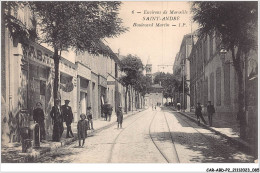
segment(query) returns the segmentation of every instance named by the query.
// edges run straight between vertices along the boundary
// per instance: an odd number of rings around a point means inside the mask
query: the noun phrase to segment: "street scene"
[[[63,163],[97,163],[101,164],[120,163],[150,163],[154,164],[173,163],[179,165],[186,163],[198,164],[205,163],[250,163],[252,167],[246,167],[247,171],[259,172],[258,155],[258,31],[258,2],[233,1],[112,1],[4,1],[1,4],[1,128],[1,164],[12,163],[33,163]],[[182,170],[193,169],[186,166]],[[200,166],[199,171],[207,171]],[[6,170],[12,170],[6,166]]]
[[[48,154],[41,158],[37,159],[37,163],[202,163],[200,162],[211,163],[219,162],[226,163],[234,163],[239,162],[244,163],[253,162],[253,157],[242,152],[233,145],[230,145],[226,139],[207,129],[201,127],[176,111],[164,108],[152,111],[151,108],[144,111],[137,113],[130,117],[124,120],[123,127],[122,129],[118,129],[116,124],[98,133],[91,134],[86,140],[86,144],[84,148],[78,148],[78,141],[77,141]]]

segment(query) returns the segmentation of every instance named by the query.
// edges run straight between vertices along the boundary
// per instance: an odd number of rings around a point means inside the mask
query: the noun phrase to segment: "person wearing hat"
[[[200,124],[200,118],[201,118],[205,125],[206,124],[207,124],[203,116],[202,115],[202,108],[199,102],[198,101],[195,111],[195,115],[197,116],[197,121],[199,126]]]
[[[60,142],[61,137],[64,130],[63,123],[63,119],[60,107],[60,99],[55,99],[55,104],[52,108],[51,113],[50,111],[50,115],[53,121],[53,133],[52,137],[53,141],[58,142]]]
[[[61,109],[64,121],[66,123],[67,129],[67,133],[66,138],[69,138],[74,137],[71,127],[71,125],[73,121],[73,115],[71,107],[69,105],[70,100],[65,100],[65,104],[63,105],[62,105]]]
[[[119,129],[119,125],[121,129],[122,128],[123,116],[122,110],[122,106],[119,106],[116,113],[117,117],[118,127]]]
[[[91,130],[94,130],[93,125],[93,119],[92,121],[93,118],[91,108],[91,106],[90,106],[88,107],[87,108],[87,114],[88,124],[89,122],[88,130],[90,130],[90,126],[91,126]]]
[[[36,104],[36,108],[33,111],[33,118],[34,122],[38,123],[40,127],[40,141],[45,140],[46,137],[45,132],[45,128],[44,119],[45,119],[44,115],[44,111],[43,111],[41,102],[37,102]]]
[[[209,122],[209,125],[212,126],[212,117],[215,112],[214,104],[213,106],[211,103],[211,101],[208,101],[207,110]]]

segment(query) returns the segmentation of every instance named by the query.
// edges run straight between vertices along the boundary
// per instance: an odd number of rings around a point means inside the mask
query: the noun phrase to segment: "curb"
[[[50,145],[54,145],[49,147],[45,149],[44,149],[39,152],[31,153],[26,156],[18,161],[18,163],[34,163],[34,160],[42,157],[46,154],[50,152],[66,145],[68,145],[77,140],[76,134],[73,138],[67,139],[62,141],[57,144],[54,143]],[[90,135],[94,133],[101,132],[101,131],[109,128],[115,125],[118,122],[113,122],[97,129],[94,131],[89,132],[88,135]],[[142,109],[130,113],[123,119],[127,119],[129,117],[133,116],[135,114],[143,111],[147,109]]]
[[[212,131],[216,133],[215,134],[219,135],[227,139],[228,139],[229,142],[236,145],[241,149],[246,152],[252,154],[253,149],[254,148],[245,142],[239,139],[237,139],[230,137],[225,134],[218,131],[214,129],[209,126],[206,125],[202,123],[199,125],[202,126],[207,129]],[[194,122],[197,123],[197,120],[182,112],[177,112],[180,113],[182,115],[183,115]],[[175,109],[169,108],[173,110]]]

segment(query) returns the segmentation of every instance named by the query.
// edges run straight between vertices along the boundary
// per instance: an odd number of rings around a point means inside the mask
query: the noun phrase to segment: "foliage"
[[[111,51],[103,44],[101,40],[107,37],[114,37],[127,30],[122,25],[122,20],[118,16],[118,12],[121,2],[103,1],[30,1],[29,3],[37,18],[41,39],[40,41],[45,43],[54,48],[54,54],[53,56],[55,68],[55,73],[53,93],[54,93],[54,101],[58,96],[59,76],[59,63],[60,57],[58,53],[71,48],[75,49],[77,51],[87,51],[92,54],[102,54],[106,56],[111,56]]]
[[[102,48],[99,44],[100,39],[117,36],[121,33],[125,31],[125,28],[121,26],[122,20],[118,17],[118,13],[120,2],[110,2],[104,1],[100,2],[94,1],[90,2],[84,1],[62,1],[64,2],[56,1],[34,1],[29,3],[32,8],[37,15],[38,22],[42,36],[42,42],[47,43],[54,48],[57,48],[59,51],[66,50],[71,47],[79,51],[87,51],[91,53],[98,54],[103,53]]]
[[[125,72],[126,76],[121,77],[121,79],[120,79],[126,87],[127,86],[132,85],[133,87],[136,83],[139,76],[140,78],[140,74],[143,70],[143,65],[141,59],[139,57],[129,54],[121,60],[120,65],[121,71]]]
[[[160,72],[155,74],[154,83],[160,84],[161,82],[161,86],[164,88],[164,92],[163,93],[165,98],[173,98],[174,96],[174,92],[183,92],[183,82],[178,80],[178,78],[172,74],[168,73]],[[187,93],[188,91],[187,83],[185,79],[185,88],[184,92]]]
[[[215,2],[211,1],[203,2],[193,2],[192,10],[194,14],[193,20],[199,22],[200,26],[200,34],[206,35],[211,33],[216,30],[222,40],[222,44],[225,45],[227,50],[231,50],[234,46],[238,47],[241,45],[244,52],[248,52],[251,48],[256,48],[257,42],[255,38],[257,30],[257,18],[258,12],[257,14],[258,9],[257,2],[235,1],[227,1]]]
[[[143,97],[145,94],[150,92],[151,88],[151,86],[152,82],[150,77],[146,76],[141,73],[138,73],[137,77],[135,81],[135,83],[133,87],[134,87],[136,91],[140,92]]]
[[[36,26],[34,22],[34,18],[32,16],[31,21],[33,25],[33,26],[29,28],[19,19],[15,16],[12,14],[17,12],[19,8],[23,8],[28,4],[25,2],[17,1],[19,2],[13,1],[4,1],[1,3],[2,7],[2,15],[4,23],[4,26],[9,29],[8,30],[10,34],[13,39],[17,39],[23,45],[29,41],[27,40],[35,40],[37,37],[36,30]]]

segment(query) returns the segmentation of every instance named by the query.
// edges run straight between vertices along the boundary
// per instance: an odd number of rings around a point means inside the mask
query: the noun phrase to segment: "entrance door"
[[[83,92],[80,92],[80,104],[81,110],[80,108],[80,113],[82,113],[86,114],[87,104],[87,93]]]

